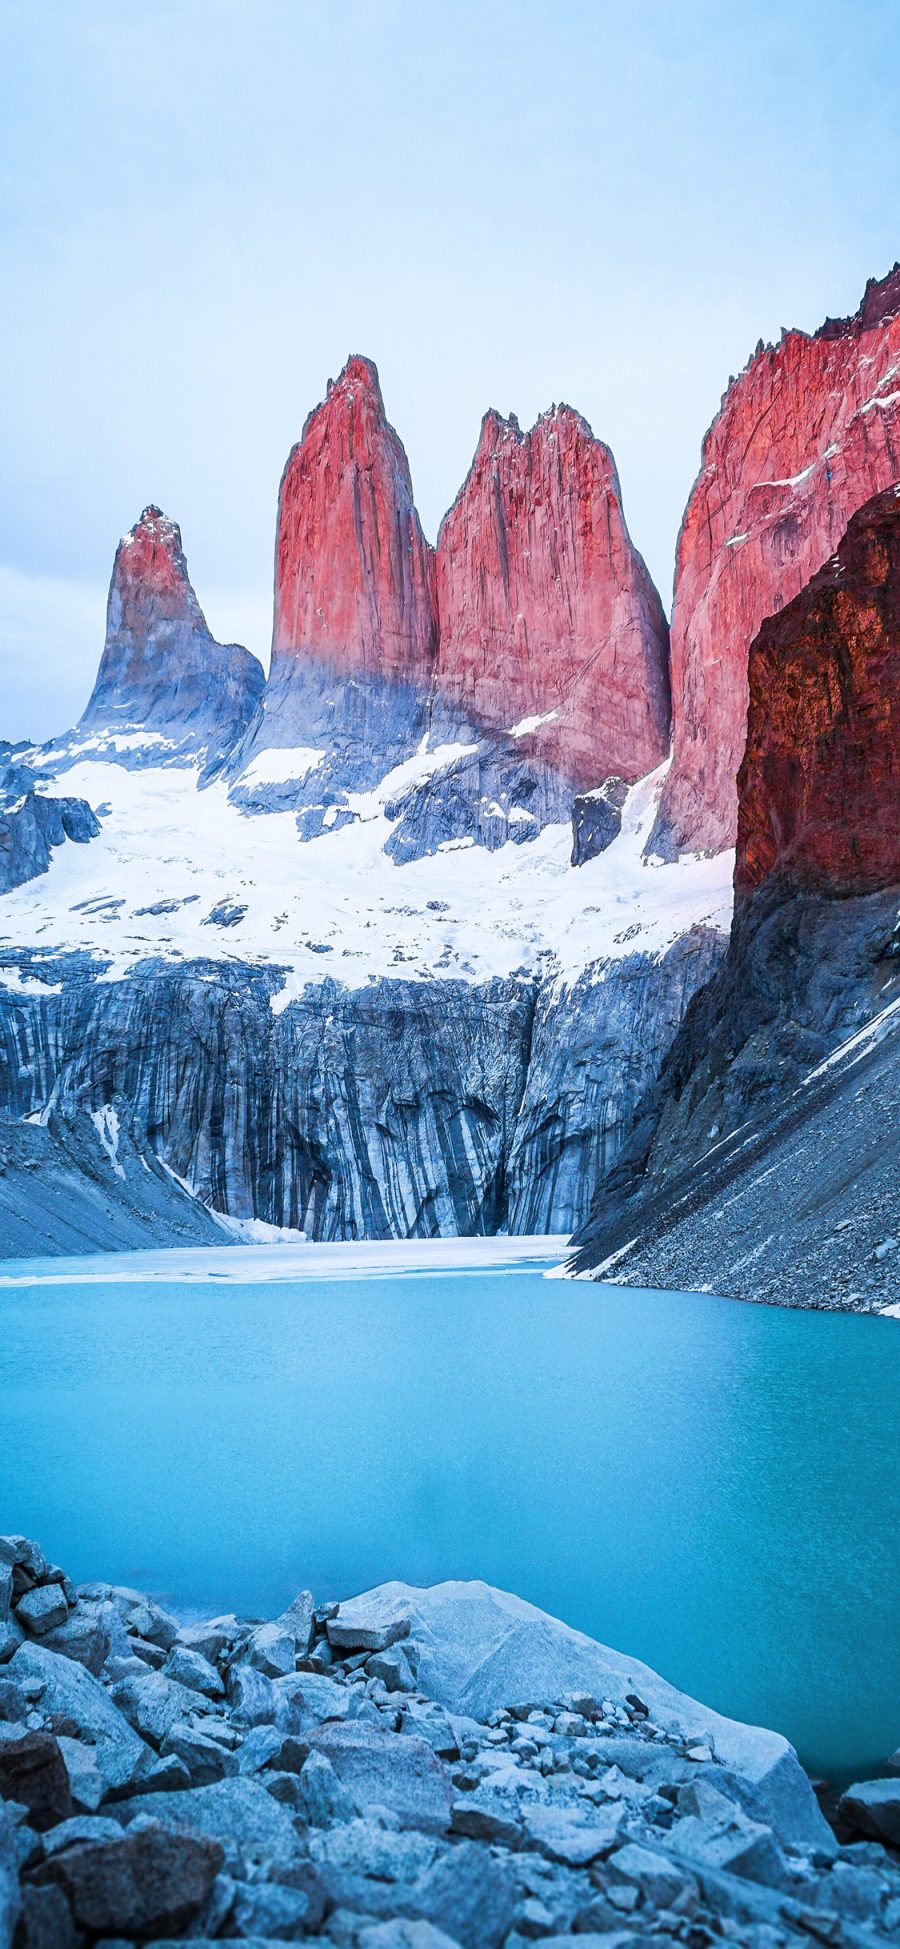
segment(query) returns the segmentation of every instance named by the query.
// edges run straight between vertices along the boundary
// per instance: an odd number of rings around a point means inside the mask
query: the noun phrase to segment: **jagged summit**
[[[116,552],[108,600],[105,644],[94,689],[79,728],[152,733],[177,743],[186,738],[221,755],[242,731],[262,689],[265,676],[256,658],[240,645],[220,645],[211,634],[189,577],[179,526],[152,503],[122,539]]]
[[[437,692],[481,726],[500,732],[537,718],[527,746],[581,788],[597,787],[612,773],[633,781],[663,760],[668,748],[667,628],[658,595],[627,531],[613,455],[577,411],[561,403],[523,432],[515,416],[486,413],[467,480],[441,526],[437,546],[439,637]]]

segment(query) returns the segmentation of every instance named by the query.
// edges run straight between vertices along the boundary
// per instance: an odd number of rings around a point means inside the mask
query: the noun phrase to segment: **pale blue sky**
[[[677,525],[721,391],[761,337],[855,308],[868,274],[883,274],[900,253],[900,7],[892,0],[453,0],[439,8],[414,0],[0,0],[4,62],[0,210],[3,301],[0,334],[0,736],[49,735],[83,708],[102,644],[105,593],[116,539],[151,499],[181,522],[192,578],[215,632],[267,652],[276,492],[283,462],[305,416],[352,349],[377,359],[389,414],[407,445],[422,519],[431,538],[467,467],[488,405],[530,421],[555,398],[577,405],[617,455],[629,523],[668,604]]]

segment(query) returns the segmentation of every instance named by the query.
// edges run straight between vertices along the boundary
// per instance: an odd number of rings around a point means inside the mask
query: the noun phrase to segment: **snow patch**
[[[320,766],[326,754],[324,750],[310,747],[273,747],[260,752],[254,757],[240,776],[237,782],[242,785],[278,784],[302,780]]]
[[[542,714],[529,716],[522,719],[515,725],[509,729],[509,735],[517,739],[532,734],[542,726],[558,719],[559,715],[558,709],[553,709]]]
[[[126,1174],[118,1159],[120,1132],[120,1124],[117,1111],[110,1105],[103,1105],[100,1109],[89,1112],[90,1120],[94,1126],[102,1147],[106,1153],[115,1175],[124,1181]]]

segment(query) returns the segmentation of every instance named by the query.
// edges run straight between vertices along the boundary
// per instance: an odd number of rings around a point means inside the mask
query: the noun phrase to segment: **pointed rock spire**
[[[108,599],[106,640],[95,686],[81,723],[91,728],[155,730],[177,738],[187,735],[208,748],[226,750],[243,729],[262,692],[264,677],[260,662],[240,645],[219,645],[210,632],[189,577],[179,526],[151,504],[118,545]]]
[[[311,658],[346,676],[360,674],[427,687],[431,680],[436,644],[433,554],[423,535],[414,503],[408,461],[399,438],[386,419],[376,367],[369,359],[351,356],[337,381],[330,382],[324,402],[310,415],[285,467],[279,497],[272,676],[276,683],[295,662]]]

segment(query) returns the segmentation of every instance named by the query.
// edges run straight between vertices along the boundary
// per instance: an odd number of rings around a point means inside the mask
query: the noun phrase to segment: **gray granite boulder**
[[[200,1834],[175,1834],[149,1825],[142,1830],[92,1842],[83,1842],[52,1855],[36,1872],[36,1884],[52,1883],[63,1891],[77,1925],[95,1938],[100,1935],[144,1939],[165,1931],[186,1929],[208,1896],[222,1861],[222,1850],[215,1842]]]
[[[407,1617],[420,1651],[419,1688],[446,1708],[483,1720],[498,1708],[536,1698],[559,1698],[577,1691],[623,1705],[630,1694],[642,1698],[657,1725],[688,1740],[707,1741],[715,1756],[748,1784],[756,1815],[786,1838],[833,1846],[832,1837],[804,1772],[788,1742],[776,1733],[727,1719],[685,1695],[641,1663],[599,1644],[517,1597],[480,1582],[447,1582],[423,1591],[401,1583],[388,1583],[341,1607],[341,1615],[365,1615],[371,1632]]]
[[[851,1785],[842,1796],[839,1807],[840,1816],[847,1824],[858,1832],[896,1847],[900,1847],[900,1778],[878,1779]]]
[[[247,1859],[289,1864],[295,1857],[299,1844],[292,1817],[256,1780],[242,1777],[173,1793],[139,1794],[117,1805],[117,1812],[127,1825],[144,1815],[170,1826],[205,1834]]]
[[[402,1828],[414,1828],[439,1834],[449,1829],[453,1795],[448,1777],[429,1744],[415,1735],[398,1735],[378,1727],[358,1723],[328,1724],[310,1736],[311,1749],[327,1757],[341,1782],[358,1804],[385,1809],[396,1817]]]
[[[40,1683],[40,1709],[45,1714],[58,1715],[74,1724],[79,1734],[93,1749],[108,1789],[121,1789],[132,1781],[147,1755],[147,1748],[99,1682],[81,1665],[66,1657],[61,1657],[36,1644],[24,1644],[16,1651],[9,1665],[10,1674],[17,1682],[34,1681]]]

